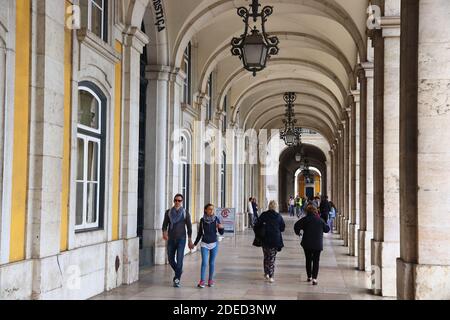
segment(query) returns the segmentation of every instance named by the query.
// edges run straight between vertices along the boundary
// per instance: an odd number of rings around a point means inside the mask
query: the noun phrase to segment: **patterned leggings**
[[[263,248],[264,258],[264,269],[265,275],[269,275],[270,278],[273,278],[275,269],[275,265],[276,257],[278,250],[275,248]]]

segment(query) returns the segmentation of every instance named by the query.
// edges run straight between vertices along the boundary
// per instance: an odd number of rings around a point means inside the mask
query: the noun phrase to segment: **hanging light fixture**
[[[265,6],[260,13],[259,10],[260,5],[258,0],[252,0],[252,4],[250,6],[250,12],[247,8],[243,7],[238,8],[237,12],[240,17],[242,17],[245,24],[245,28],[244,32],[239,38],[234,37],[231,42],[232,47],[231,51],[233,56],[238,56],[243,62],[245,69],[253,73],[256,77],[256,73],[265,69],[268,59],[272,56],[278,54],[279,50],[279,39],[275,36],[269,36],[265,30],[265,23],[267,22],[267,18],[273,13],[273,6]],[[253,22],[256,23],[260,17],[261,23],[261,30],[260,32],[255,24],[252,29],[250,25],[250,18],[253,18]]]
[[[304,160],[303,167],[303,172],[302,170],[303,176],[306,178],[304,179],[309,181],[311,178],[311,173],[310,168],[309,161],[306,157]]]
[[[296,94],[292,92],[289,92],[284,94],[284,99],[286,103],[286,119],[282,121],[285,125],[285,129],[280,132],[280,137],[285,143],[288,147],[297,146],[301,144],[301,128],[296,127],[297,120],[295,119],[294,108],[294,103],[296,100]]]

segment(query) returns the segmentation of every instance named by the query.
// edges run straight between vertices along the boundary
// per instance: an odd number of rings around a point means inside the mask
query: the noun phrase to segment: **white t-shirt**
[[[248,213],[253,214],[254,214],[253,209],[252,202],[248,202],[248,207],[247,209]]]
[[[207,250],[212,250],[216,248],[217,244],[217,242],[212,243],[208,244],[203,242],[201,242],[201,247],[204,248],[209,249]]]

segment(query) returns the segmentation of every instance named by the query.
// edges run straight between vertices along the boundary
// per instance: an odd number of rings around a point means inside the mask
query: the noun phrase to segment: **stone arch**
[[[303,0],[300,5],[306,6],[321,12],[323,16],[335,21],[344,27],[344,28],[352,38],[362,60],[365,61],[366,55],[366,47],[363,39],[352,17],[347,13],[343,7],[333,0],[325,1],[307,0]],[[176,63],[180,61],[185,47],[191,37],[195,34],[196,30],[200,30],[201,26],[204,21],[203,17],[207,16],[210,11],[223,13],[235,8],[229,6],[229,1],[225,0],[216,0],[216,2],[194,12],[190,16],[186,21],[178,34],[174,44],[174,49],[172,55],[172,60]],[[282,2],[284,3],[298,5],[297,0],[289,0]]]

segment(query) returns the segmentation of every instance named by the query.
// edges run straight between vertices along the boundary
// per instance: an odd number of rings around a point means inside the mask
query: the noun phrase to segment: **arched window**
[[[76,222],[75,231],[103,228],[104,197],[105,161],[106,119],[105,109],[106,100],[97,87],[89,83],[83,83],[79,85],[78,98],[77,150],[76,191]]]
[[[192,103],[191,99],[192,77],[192,54],[191,45],[190,41],[188,45],[186,48],[183,56],[183,60],[182,69],[185,73],[186,77],[184,81],[183,102],[190,105]]]
[[[86,28],[96,35],[101,39],[106,42],[107,40],[107,23],[108,0],[80,0],[81,16],[81,22],[82,26]]]
[[[182,186],[181,192],[183,195],[185,200],[184,203],[186,209],[189,210],[190,206],[190,198],[191,192],[190,188],[191,172],[191,161],[190,157],[191,153],[189,140],[183,135],[181,137],[181,150],[180,155],[181,153],[182,175]]]

